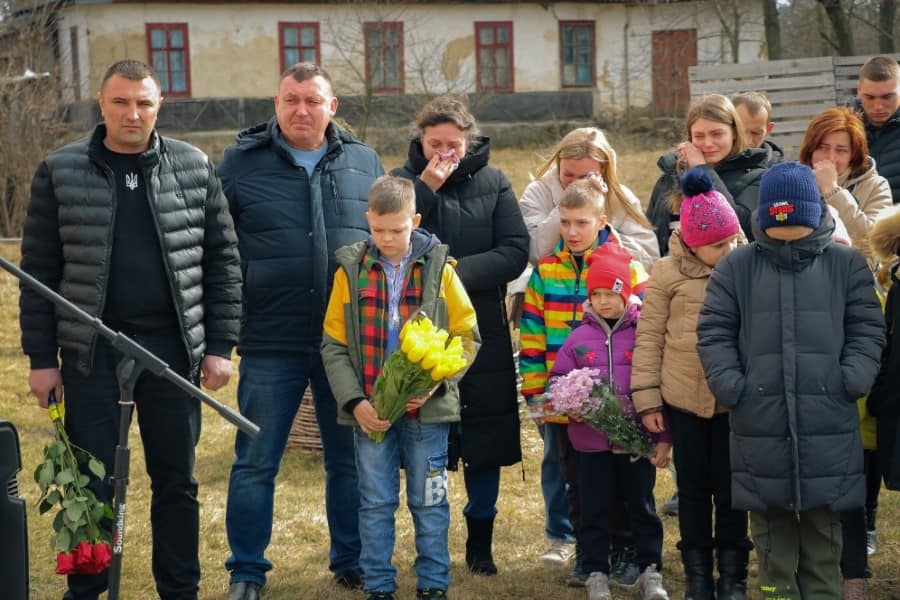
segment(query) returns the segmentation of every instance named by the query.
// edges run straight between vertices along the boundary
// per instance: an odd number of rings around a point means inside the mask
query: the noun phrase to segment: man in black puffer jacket
[[[337,584],[351,589],[363,586],[359,563],[360,544],[358,520],[359,497],[352,428],[337,424],[337,405],[329,386],[319,351],[326,307],[336,267],[335,249],[369,237],[366,215],[369,187],[384,172],[377,153],[331,121],[338,104],[327,71],[309,63],[297,63],[282,74],[275,102],[275,117],[237,135],[237,144],[227,149],[219,171],[236,226],[244,276],[244,308],[238,351],[241,356],[238,401],[241,412],[262,428],[254,440],[239,431],[235,444],[236,458],[230,475],[226,523],[231,555],[225,563],[230,573],[230,600],[256,600],[272,565],[265,555],[272,529],[275,478],[292,424],[307,386],[311,387],[322,443],[326,476],[325,505],[330,537],[330,569]]]
[[[160,136],[154,128],[162,100],[159,80],[149,65],[128,59],[112,65],[105,73],[98,98],[104,122],[89,136],[49,153],[34,176],[22,243],[22,268],[93,316],[124,333],[163,359],[174,371],[213,390],[226,384],[231,374],[230,355],[239,331],[241,271],[233,223],[215,169],[205,154],[186,143]],[[200,431],[200,403],[167,381],[145,372],[138,378],[134,398],[152,491],[153,573],[160,598],[196,599],[200,580],[197,481],[193,478],[194,450]],[[66,428],[73,443],[96,455],[112,474],[119,421],[116,367],[122,355],[106,340],[23,285],[20,300],[21,344],[31,363],[29,384],[41,407],[47,407],[50,394],[61,400],[63,384],[66,392]],[[66,600],[95,599],[107,588],[107,571],[94,575],[69,574]],[[112,486],[94,479],[90,485],[99,499],[110,502]]]

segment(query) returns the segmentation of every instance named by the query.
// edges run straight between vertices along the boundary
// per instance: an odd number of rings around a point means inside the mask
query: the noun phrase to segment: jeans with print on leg
[[[362,545],[360,564],[365,574],[365,587],[368,592],[392,592],[396,590],[396,569],[391,562],[395,543],[395,515],[399,502],[401,463],[406,473],[407,504],[413,519],[417,555],[414,564],[418,589],[428,588],[446,590],[450,582],[450,558],[448,544],[450,513],[447,491],[447,448],[448,424],[423,424],[418,420],[404,417],[392,425],[381,442],[372,441],[360,428],[354,428],[357,467],[360,487],[360,534]]]
[[[336,424],[337,406],[329,387],[319,351],[293,354],[251,353],[243,355],[239,369],[238,402],[241,413],[260,427],[260,434],[254,439],[238,431],[235,444],[236,458],[230,475],[226,521],[226,528],[232,554],[224,564],[231,573],[230,582],[249,581],[264,585],[272,564],[263,556],[271,538],[273,514],[275,482],[289,433],[307,385],[311,385],[317,420],[323,445],[324,466],[326,474],[326,509],[330,538],[329,569],[337,575],[358,566],[360,543],[358,521],[359,496],[351,427]]]

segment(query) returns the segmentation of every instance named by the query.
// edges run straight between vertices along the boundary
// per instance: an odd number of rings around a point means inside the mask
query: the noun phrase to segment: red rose
[[[89,573],[93,561],[92,552],[92,545],[86,541],[81,541],[76,547],[73,552],[74,556],[74,561],[78,573]]]
[[[97,574],[101,573],[109,567],[111,559],[111,550],[109,544],[102,542],[93,546],[93,569],[91,573]]]
[[[74,553],[58,552],[57,559],[56,573],[58,574],[65,575],[76,572]]]

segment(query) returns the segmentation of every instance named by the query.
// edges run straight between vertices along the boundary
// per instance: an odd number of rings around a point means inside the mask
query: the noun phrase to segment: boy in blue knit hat
[[[863,506],[865,496],[863,462],[856,399],[867,392],[877,373],[886,333],[871,274],[861,253],[833,241],[834,220],[821,199],[812,170],[796,162],[787,162],[772,166],[762,177],[754,229],[755,241],[730,253],[718,263],[711,276],[697,326],[699,355],[710,387],[718,402],[731,410],[732,499],[734,508],[750,510],[750,531],[758,556],[760,588],[765,599],[840,599],[841,511]]]

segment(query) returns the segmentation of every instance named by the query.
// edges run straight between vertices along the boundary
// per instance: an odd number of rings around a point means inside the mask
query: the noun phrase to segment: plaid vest
[[[388,284],[385,272],[377,257],[377,251],[373,246],[362,259],[357,282],[358,295],[359,335],[360,352],[362,360],[363,382],[366,396],[370,396],[373,384],[381,370],[381,366],[385,359],[384,352],[387,343],[388,327]],[[425,264],[425,257],[423,256],[411,261],[407,267],[406,278],[399,304],[401,323],[406,321],[422,304],[422,275]]]

